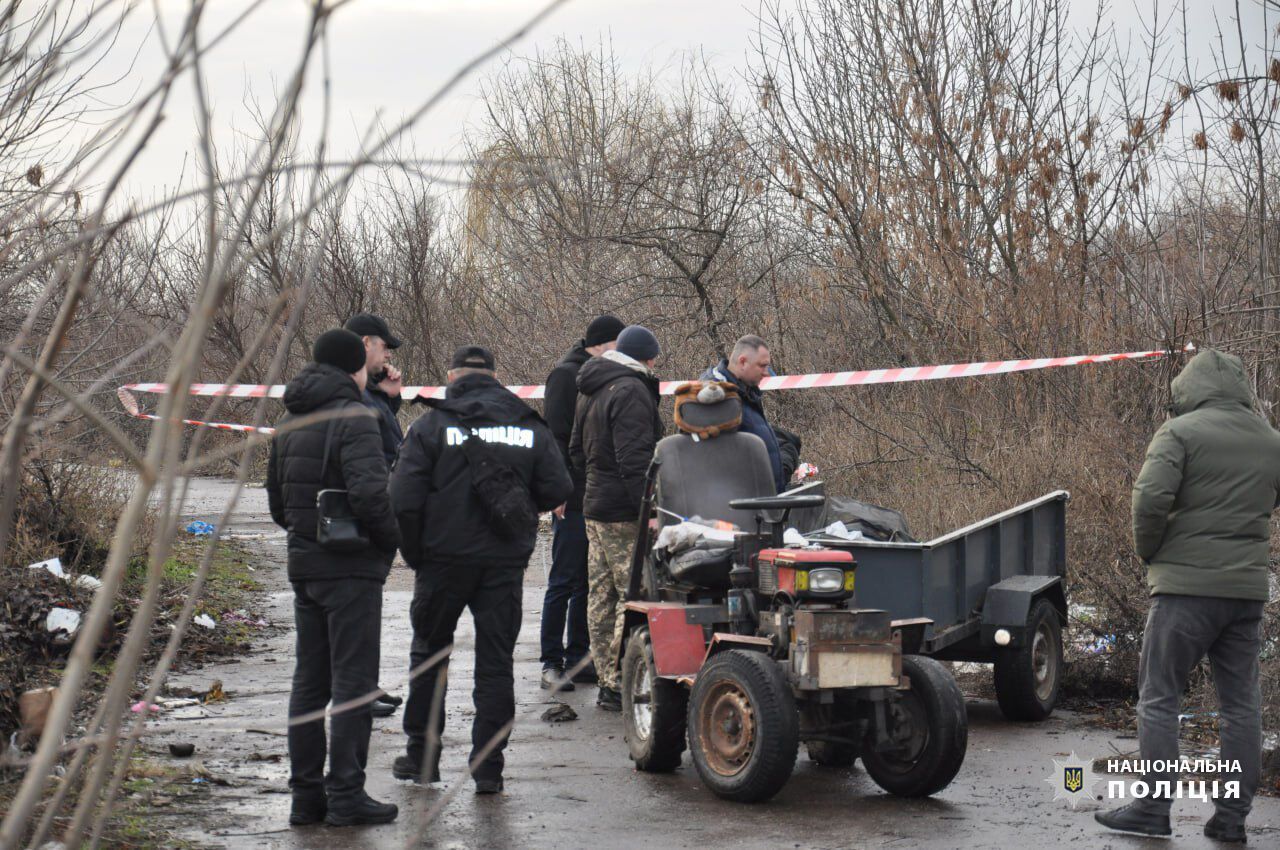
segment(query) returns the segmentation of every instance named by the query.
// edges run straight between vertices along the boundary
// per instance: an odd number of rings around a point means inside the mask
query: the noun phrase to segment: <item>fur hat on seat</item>
[[[742,409],[737,387],[729,382],[706,381],[685,383],[675,389],[675,424],[681,432],[703,439],[709,439],[738,429],[742,420]]]

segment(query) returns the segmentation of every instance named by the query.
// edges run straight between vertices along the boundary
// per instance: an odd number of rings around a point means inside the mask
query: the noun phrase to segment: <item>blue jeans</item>
[[[566,510],[564,518],[553,518],[552,563],[541,616],[541,660],[543,667],[571,667],[590,652],[587,625],[587,564],[588,546],[583,513]],[[567,619],[567,646],[565,641]]]

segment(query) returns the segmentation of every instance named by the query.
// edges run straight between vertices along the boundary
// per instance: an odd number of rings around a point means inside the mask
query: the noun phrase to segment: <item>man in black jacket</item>
[[[367,384],[362,394],[362,402],[377,415],[383,450],[388,470],[393,469],[404,436],[397,417],[402,401],[401,372],[390,363],[392,351],[401,345],[401,340],[392,334],[386,321],[379,316],[369,313],[359,313],[349,318],[344,327],[362,338],[366,353]],[[389,717],[403,701],[400,697],[385,693],[372,703],[371,711],[375,717]]]
[[[479,346],[465,346],[453,355],[445,400],[425,402],[434,409],[411,424],[391,481],[392,502],[404,537],[402,552],[417,576],[410,614],[412,627],[410,690],[404,713],[407,753],[394,761],[393,774],[398,780],[438,781],[439,739],[444,727],[444,679],[447,660],[422,669],[429,658],[450,646],[462,609],[470,607],[475,625],[475,676],[471,763],[494,741],[497,745],[472,768],[477,794],[500,793],[508,726],[514,717],[513,652],[520,628],[523,573],[536,542],[536,524],[516,536],[502,533],[473,483],[475,462],[508,468],[527,491],[530,512],[546,512],[561,504],[572,494],[573,483],[548,426],[530,407],[496,381],[493,355]],[[467,451],[470,439],[483,443]],[[468,456],[479,447],[479,457]]]
[[[573,493],[566,504],[558,508],[553,519],[552,565],[548,577],[541,618],[541,686],[546,689],[574,690],[573,681],[590,682],[596,679],[594,668],[589,666],[574,676],[572,681],[564,681],[565,668],[574,668],[589,652],[589,638],[586,619],[588,542],[582,510],[585,479],[575,476]],[[583,338],[560,361],[547,378],[545,396],[545,417],[567,463],[578,394],[576,381],[581,366],[590,359],[616,347],[616,338],[625,325],[613,315],[601,315],[590,323]]]
[[[647,471],[663,427],[658,411],[659,383],[652,370],[661,349],[650,330],[634,324],[620,332],[616,348],[583,364],[578,376],[579,399],[570,446],[570,459],[575,475],[585,479],[584,512],[589,543],[588,583],[588,620],[590,646],[600,685],[596,704],[606,711],[622,710],[617,670],[631,552],[636,536]]]
[[[402,377],[400,371],[390,363],[391,353],[403,343],[392,334],[386,321],[379,316],[369,313],[360,313],[350,318],[343,327],[361,336],[366,352],[367,385],[362,395],[364,404],[377,414],[384,456],[389,470],[393,468],[404,436],[397,417],[401,404]]]
[[[367,700],[376,690],[380,653],[382,587],[401,537],[388,498],[388,475],[375,419],[360,402],[366,376],[364,347],[356,334],[337,328],[316,339],[312,361],[287,385],[283,400],[287,411],[271,444],[266,485],[272,519],[288,531],[288,576],[295,592],[296,662],[289,704],[289,746],[292,800],[290,824],[303,825],[323,820],[333,825],[388,823],[397,817],[397,806],[374,801],[364,790],[371,721],[369,701],[332,713],[328,777],[324,775],[326,748],[324,710],[331,700],[336,708],[353,701]],[[317,541],[317,494],[324,489],[346,490],[349,505],[371,543],[358,551],[331,552]],[[318,420],[296,425],[304,417]],[[294,721],[306,714],[314,719]]]

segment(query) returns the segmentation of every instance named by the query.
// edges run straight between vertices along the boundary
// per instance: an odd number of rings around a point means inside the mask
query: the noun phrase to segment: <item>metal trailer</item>
[[[848,541],[822,534],[810,539],[824,547],[849,551],[856,560],[856,605],[889,611],[907,654],[922,654],[939,660],[993,663],[997,697],[1003,713],[1012,720],[1040,720],[1048,717],[1057,701],[1063,664],[1062,634],[1067,615],[1065,517],[1069,493],[1061,489],[927,542]]]

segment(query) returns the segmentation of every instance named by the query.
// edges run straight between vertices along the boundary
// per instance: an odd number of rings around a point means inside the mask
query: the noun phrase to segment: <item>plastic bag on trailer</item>
[[[917,542],[910,533],[905,516],[899,511],[859,501],[848,497],[828,496],[823,521],[823,528],[838,521],[850,532],[861,532],[862,536],[874,541]]]

